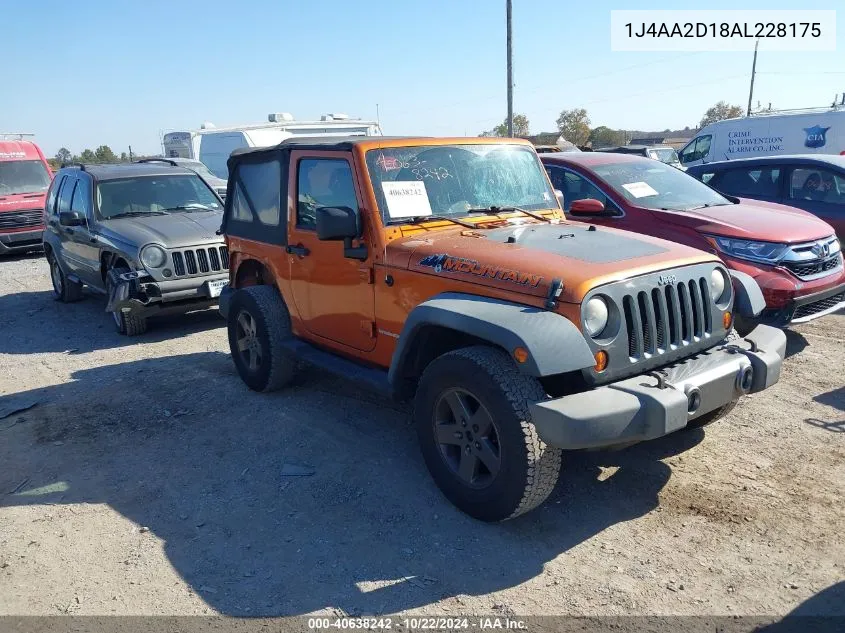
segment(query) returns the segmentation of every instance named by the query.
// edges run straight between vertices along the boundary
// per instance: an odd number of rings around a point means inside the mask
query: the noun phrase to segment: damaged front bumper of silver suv
[[[564,449],[580,449],[618,446],[657,438],[682,429],[694,420],[733,402],[745,394],[763,391],[778,381],[786,347],[786,336],[782,330],[762,325],[743,338],[725,341],[719,345],[656,371],[632,377],[584,392],[531,404],[532,420],[540,436],[547,444]]]
[[[107,312],[128,312],[142,316],[147,316],[184,313],[188,311],[208,308],[217,305],[220,292],[228,283],[228,271],[197,277],[192,277],[161,281],[157,281],[143,269],[121,273],[114,270],[109,271],[111,290],[106,308]]]

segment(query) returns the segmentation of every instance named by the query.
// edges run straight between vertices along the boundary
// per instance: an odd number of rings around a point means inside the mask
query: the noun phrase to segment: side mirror
[[[591,215],[600,214],[605,211],[605,205],[599,200],[591,198],[586,198],[573,201],[570,206],[569,212],[575,214],[580,214]]]
[[[60,213],[59,217],[59,221],[62,226],[80,226],[85,225],[86,221],[85,216],[81,213],[77,211],[65,211]]]
[[[344,257],[365,261],[368,256],[368,250],[366,245],[352,246],[352,240],[361,236],[362,232],[359,212],[348,207],[319,207],[316,211],[316,226],[318,239],[322,241],[344,241]]]
[[[322,241],[330,240],[335,241],[356,238],[361,234],[359,214],[348,207],[319,207],[316,211],[316,227],[318,239]]]
[[[564,199],[563,193],[561,190],[555,189],[554,192],[557,199],[562,205],[564,201]]]

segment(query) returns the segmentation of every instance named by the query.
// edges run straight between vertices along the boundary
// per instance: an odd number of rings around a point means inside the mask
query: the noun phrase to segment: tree
[[[126,152],[122,152],[120,156],[120,162],[125,163],[125,162],[129,162],[128,156]]]
[[[94,152],[90,149],[86,149],[81,152],[79,158],[79,162],[86,163],[97,163],[97,158]]]
[[[526,115],[522,114],[515,114],[513,118],[513,129],[515,137],[527,136],[530,134],[529,127],[529,121]],[[508,137],[507,117],[502,124],[498,125],[491,130],[482,132],[479,136],[488,137]]]
[[[115,163],[118,161],[117,157],[108,145],[102,145],[98,147],[94,152],[97,162],[102,163]]]
[[[64,163],[70,163],[73,157],[72,153],[65,147],[61,147],[58,151],[55,156],[55,161],[60,165]]]
[[[593,148],[607,147],[623,145],[627,142],[625,131],[619,130],[614,130],[605,126],[598,126],[591,131],[588,138]]]
[[[724,101],[720,101],[706,111],[699,124],[699,129],[712,123],[726,119],[740,117],[743,113],[742,107],[737,105],[731,105]]]
[[[556,121],[559,131],[564,138],[578,146],[584,145],[589,140],[590,134],[590,120],[586,110],[582,108],[578,108],[570,110],[563,110]]]

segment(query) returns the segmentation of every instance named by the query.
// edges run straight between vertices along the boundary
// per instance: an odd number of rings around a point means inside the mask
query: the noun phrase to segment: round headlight
[[[718,302],[723,297],[727,283],[723,272],[718,268],[711,271],[710,282],[710,294],[713,301]]]
[[[148,245],[141,250],[140,257],[141,263],[147,268],[159,268],[165,264],[167,259],[165,250],[156,245]]]
[[[588,334],[592,337],[598,336],[606,327],[608,320],[608,307],[605,301],[599,297],[593,297],[585,304],[583,312],[583,318],[584,326]]]

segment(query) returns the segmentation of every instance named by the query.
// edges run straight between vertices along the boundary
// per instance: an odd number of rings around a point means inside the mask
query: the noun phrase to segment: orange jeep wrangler
[[[765,302],[752,278],[726,269],[714,255],[655,238],[567,220],[532,145],[519,140],[360,137],[292,139],[270,148],[236,150],[229,160],[229,177],[223,226],[230,255],[230,282],[220,299],[234,362],[243,381],[256,392],[280,389],[294,376],[299,362],[311,363],[413,402],[413,414],[424,459],[437,485],[453,504],[479,520],[496,521],[519,516],[544,502],[558,479],[562,450],[627,445],[714,421],[728,413],[742,394],[764,390],[777,382],[787,342],[782,331],[761,325],[743,339],[731,331],[734,302],[746,312],[760,313]]]

